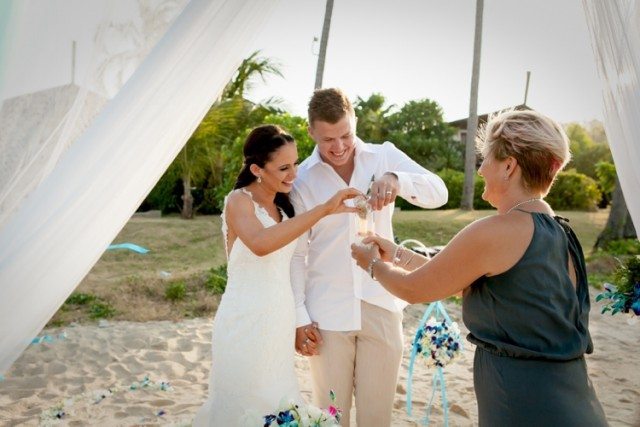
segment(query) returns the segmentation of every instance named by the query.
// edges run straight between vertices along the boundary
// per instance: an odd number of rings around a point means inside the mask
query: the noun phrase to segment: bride
[[[288,198],[296,175],[298,160],[296,145],[292,137],[275,125],[264,125],[253,129],[244,143],[244,164],[232,192],[227,196],[222,216],[222,228],[228,262],[228,283],[214,320],[212,343],[212,365],[209,387],[209,397],[196,415],[194,426],[236,426],[247,411],[257,414],[267,414],[277,409],[282,399],[303,403],[294,368],[295,316],[293,295],[290,283],[290,262],[295,245],[295,239],[326,215],[356,211],[342,202],[361,194],[358,190],[349,188],[339,191],[323,204],[295,217],[293,208]]]

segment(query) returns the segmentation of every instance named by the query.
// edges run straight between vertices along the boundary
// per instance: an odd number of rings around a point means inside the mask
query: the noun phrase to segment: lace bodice
[[[276,251],[264,256],[256,256],[239,237],[233,242],[230,252],[228,246],[228,228],[226,218],[227,195],[224,202],[224,208],[221,216],[222,220],[222,232],[228,260],[227,270],[229,278],[227,289],[237,283],[253,282],[254,277],[248,277],[255,274],[257,279],[263,279],[267,273],[274,283],[290,283],[290,262],[295,246],[295,241]],[[249,191],[243,188],[240,191],[249,196],[253,202],[255,215],[265,228],[278,224],[269,214],[266,209],[256,202]],[[280,209],[283,221],[289,218]]]

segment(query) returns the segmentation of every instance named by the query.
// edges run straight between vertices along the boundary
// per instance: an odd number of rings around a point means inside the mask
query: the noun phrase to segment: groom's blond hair
[[[315,121],[323,121],[334,125],[346,115],[355,115],[354,109],[350,101],[346,95],[342,90],[335,88],[327,88],[325,89],[319,89],[315,90],[308,104],[308,115],[309,125],[312,126]]]

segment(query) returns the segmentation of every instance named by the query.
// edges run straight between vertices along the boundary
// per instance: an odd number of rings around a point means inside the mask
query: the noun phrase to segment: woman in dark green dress
[[[498,214],[474,222],[458,233],[438,255],[429,260],[377,236],[368,237],[363,243],[375,243],[369,247],[352,245],[352,253],[358,264],[369,271],[389,292],[412,303],[436,301],[463,291],[463,320],[470,332],[468,339],[476,345],[474,365],[474,382],[481,426],[606,426],[607,422],[587,373],[584,354],[594,351],[588,329],[589,293],[582,248],[566,220],[558,217],[544,200],[558,171],[570,160],[567,135],[556,122],[534,111],[507,111],[492,117],[478,135],[478,145],[484,159],[479,171],[486,181],[482,197],[498,210]]]

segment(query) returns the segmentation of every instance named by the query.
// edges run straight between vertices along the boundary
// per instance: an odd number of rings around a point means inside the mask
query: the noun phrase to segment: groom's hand
[[[322,338],[315,322],[313,323],[296,328],[296,335],[295,348],[298,353],[304,356],[311,356],[319,354],[319,347],[322,343]]]
[[[377,211],[380,210],[395,200],[400,188],[398,177],[393,173],[387,171],[382,177],[371,184],[371,194],[369,202],[373,210]]]

